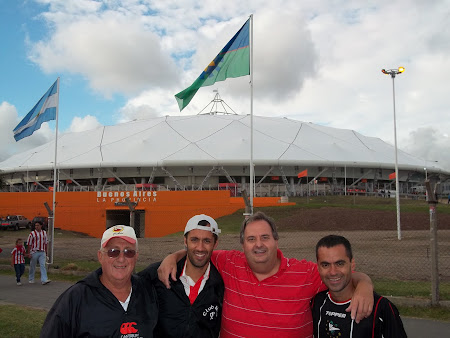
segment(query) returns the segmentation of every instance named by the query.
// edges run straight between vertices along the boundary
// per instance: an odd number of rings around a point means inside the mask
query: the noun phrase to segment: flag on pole
[[[58,106],[59,100],[59,77],[55,82],[33,108],[25,117],[15,128],[13,131],[15,140],[18,141],[23,138],[27,137],[33,134],[36,130],[40,129],[42,123],[45,122],[56,119],[56,114]]]
[[[301,171],[303,172],[298,173],[298,178],[305,177],[309,176],[308,175],[308,173],[307,169],[305,170]]]
[[[216,82],[223,81],[228,78],[233,78],[248,75],[250,74],[250,59],[249,36],[249,19],[241,28],[193,83],[192,85],[175,95],[181,112],[189,103],[197,92],[199,88],[212,85]]]
[[[389,174],[389,180],[392,180],[396,178],[396,174],[394,171],[393,173]]]

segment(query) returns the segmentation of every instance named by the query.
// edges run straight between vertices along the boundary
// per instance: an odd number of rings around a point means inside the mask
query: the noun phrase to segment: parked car
[[[41,222],[43,225],[42,229],[45,230],[47,230],[48,226],[48,217],[41,216],[37,216],[35,217],[34,217],[31,223],[31,229],[34,230],[36,221],[37,222]]]
[[[26,218],[25,216],[19,215],[9,215],[0,223],[1,229],[10,229],[19,230],[20,228],[29,229],[31,225],[31,221]]]

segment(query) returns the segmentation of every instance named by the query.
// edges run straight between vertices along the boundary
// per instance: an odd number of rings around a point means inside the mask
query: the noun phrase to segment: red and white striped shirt
[[[220,338],[235,337],[312,337],[313,331],[312,316],[310,306],[310,300],[319,292],[326,289],[320,278],[316,264],[305,260],[286,259],[280,250],[276,253],[281,261],[279,270],[276,274],[261,281],[256,278],[249,266],[243,252],[237,251],[219,251],[213,251],[212,260],[222,276],[225,287]]]
[[[27,244],[29,248],[30,252],[30,254],[32,254],[38,251],[42,251],[46,252],[47,248],[48,240],[47,236],[46,231],[42,230],[38,232],[39,231],[33,230],[29,235],[27,240]]]
[[[20,246],[19,249],[16,245],[12,251],[11,253],[13,261],[13,264],[23,264],[25,263],[24,254],[25,254],[25,250],[24,246]]]

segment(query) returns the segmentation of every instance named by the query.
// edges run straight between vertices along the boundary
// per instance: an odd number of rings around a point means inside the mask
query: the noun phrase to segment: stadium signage
[[[114,203],[120,203],[124,202],[127,197],[130,199],[130,202],[142,202],[140,203],[148,202],[146,203],[152,202],[156,202],[157,192],[155,191],[120,191],[106,192],[98,191],[96,199],[97,203],[103,203],[107,202]]]

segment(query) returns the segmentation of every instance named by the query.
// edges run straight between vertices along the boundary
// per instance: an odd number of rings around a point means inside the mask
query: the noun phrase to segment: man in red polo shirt
[[[243,252],[234,250],[228,251],[214,251],[211,260],[221,274],[225,285],[225,290],[222,317],[221,337],[312,337],[313,331],[310,301],[318,292],[325,290],[326,286],[322,283],[316,264],[305,260],[287,259],[278,248],[278,233],[274,221],[262,213],[258,212],[246,220],[241,227],[240,240],[243,247]],[[373,304],[373,287],[369,277],[365,274],[354,272],[352,282],[356,288],[349,310],[357,322],[370,314]],[[175,280],[175,262],[185,256],[185,251],[181,250],[165,258],[159,270],[160,279],[169,287],[168,276]]]

